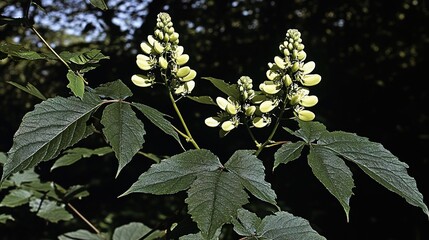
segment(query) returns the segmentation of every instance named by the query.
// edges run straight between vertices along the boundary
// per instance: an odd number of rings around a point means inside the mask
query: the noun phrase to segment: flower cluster
[[[237,82],[237,86],[239,94],[238,99],[230,96],[226,99],[222,97],[217,97],[216,102],[222,111],[215,117],[210,117],[205,120],[206,125],[210,127],[216,127],[220,125],[223,132],[226,133],[239,126],[242,120],[251,122],[253,126],[260,128],[266,126],[270,123],[270,119],[262,112],[261,112],[259,104],[263,96],[256,93],[253,89],[252,79],[247,76],[242,76]]]
[[[315,117],[314,113],[304,108],[312,107],[317,104],[318,100],[317,96],[311,95],[308,87],[316,85],[321,81],[321,76],[317,74],[311,74],[315,67],[314,61],[305,62],[306,56],[302,42],[300,31],[291,28],[286,34],[284,42],[280,45],[279,49],[283,56],[274,56],[274,63],[268,63],[269,69],[266,73],[267,80],[259,85],[259,91],[253,90],[252,79],[246,76],[241,77],[237,83],[239,97],[230,96],[226,99],[221,97],[217,97],[216,102],[222,111],[215,117],[210,117],[205,120],[206,125],[210,127],[216,127],[220,126],[222,131],[226,133],[237,127],[243,122],[247,123],[250,122],[254,127],[261,128],[269,125],[275,109],[281,109],[286,110],[289,106],[293,111],[295,116],[301,120],[306,121],[312,121]]]
[[[136,61],[138,67],[147,72],[145,75],[141,74],[134,74],[131,79],[134,84],[140,87],[149,87],[156,83],[156,79],[155,69],[160,69],[164,82],[169,88],[173,92],[178,95],[185,95],[190,93],[195,86],[194,80],[197,74],[196,71],[185,65],[189,59],[189,55],[184,54],[184,48],[179,45],[179,34],[175,32],[171,18],[168,13],[159,13],[157,17],[157,24],[153,35],[149,35],[146,42],[142,42],[140,46],[144,54],[138,54]]]
[[[287,31],[284,42],[280,45],[279,49],[283,56],[274,56],[274,63],[269,63],[269,69],[266,73],[268,80],[259,85],[261,91],[267,96],[268,100],[260,105],[266,105],[268,111],[274,110],[269,106],[277,105],[282,101],[289,101],[289,104],[292,105],[295,116],[304,121],[309,121],[313,120],[315,116],[313,112],[305,109],[307,107],[311,107],[317,104],[318,100],[317,96],[309,95],[309,91],[308,87],[316,85],[321,81],[321,76],[317,74],[311,74],[315,67],[314,61],[305,62],[306,56],[302,42],[301,35],[299,31],[295,29],[291,29]],[[283,98],[286,94],[287,99]]]

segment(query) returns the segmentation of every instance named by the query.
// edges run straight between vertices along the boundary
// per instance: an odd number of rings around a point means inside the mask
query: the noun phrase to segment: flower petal
[[[306,107],[312,107],[318,103],[318,97],[313,95],[311,96],[304,96],[300,101],[300,105]]]
[[[308,74],[312,72],[315,68],[315,62],[311,61],[306,63],[305,63],[302,68],[301,70],[303,71],[303,74]]]
[[[305,86],[313,86],[318,84],[321,80],[321,76],[318,74],[309,74],[304,76],[303,75],[301,83]]]
[[[210,117],[205,119],[205,124],[210,127],[215,127],[219,126],[220,122],[219,123],[219,118],[215,117]]]
[[[153,85],[154,81],[150,78],[146,76],[138,74],[131,76],[132,83],[133,82],[136,86],[143,87],[148,87],[152,85]]]

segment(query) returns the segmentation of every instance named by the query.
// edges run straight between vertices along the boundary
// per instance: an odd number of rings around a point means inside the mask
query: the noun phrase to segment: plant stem
[[[70,70],[73,71],[68,63],[52,48],[49,44],[41,35],[33,26],[30,26],[30,28],[44,44],[63,64]]]
[[[286,105],[281,109],[279,116],[278,116],[273,129],[266,141],[260,145],[257,151],[256,151],[254,155],[257,156],[258,156],[265,147],[270,143],[276,132],[280,124],[280,122],[284,113],[286,109]],[[288,100],[285,98],[283,102],[286,104],[286,100]]]
[[[71,204],[69,203],[67,203],[67,206],[80,218],[92,229],[99,235],[101,232],[87,219]]]
[[[187,138],[187,141],[191,142],[196,149],[200,149],[200,148],[197,143],[192,136],[191,132],[190,132],[184,119],[179,109],[171,92],[172,91],[168,91],[170,99],[174,109],[180,120],[185,130]]]
[[[259,148],[260,144],[255,137],[248,124],[247,123],[246,121],[245,125],[248,132],[250,136],[254,142],[257,148]]]

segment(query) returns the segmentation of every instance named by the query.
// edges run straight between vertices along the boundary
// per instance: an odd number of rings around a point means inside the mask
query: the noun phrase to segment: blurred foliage
[[[190,65],[195,66],[199,76],[211,76],[235,82],[241,75],[249,75],[257,82],[264,81],[267,64],[278,51],[277,47],[289,27],[299,29],[306,44],[306,52],[317,65],[317,71],[322,77],[322,82],[314,91],[321,101],[314,110],[320,121],[324,122],[330,130],[342,130],[359,133],[381,143],[410,166],[409,172],[416,180],[423,195],[428,196],[428,177],[425,170],[429,168],[429,157],[424,149],[429,143],[429,114],[425,105],[429,101],[428,91],[423,86],[425,80],[429,38],[428,20],[429,10],[425,0],[355,1],[277,0],[184,0],[130,1],[112,0],[106,1],[109,9],[103,12],[91,5],[89,1],[65,0],[40,0],[31,9],[36,27],[57,51],[84,51],[96,48],[111,58],[103,62],[102,66],[86,75],[90,87],[118,79],[128,81],[137,68],[134,63],[140,42],[152,31],[158,12],[167,11],[172,17],[183,46],[191,57]],[[358,178],[355,198],[351,203],[350,223],[346,223],[340,207],[320,186],[303,163],[298,163],[280,167],[269,177],[279,197],[282,208],[309,220],[318,232],[330,239],[428,239],[427,221],[418,209],[405,205],[402,199],[373,184],[367,184],[370,180],[358,171],[352,171]],[[91,197],[76,203],[88,217],[103,228],[108,229],[135,220],[156,228],[166,227],[158,222],[173,222],[186,217],[183,204],[183,197],[138,195],[124,199],[115,199],[152,161],[143,158],[134,160],[115,181],[116,164],[111,158],[106,156],[104,169],[80,162],[71,168],[49,172],[50,163],[42,164],[38,169],[46,178],[55,179],[67,186],[89,182]],[[6,83],[11,80],[24,86],[29,83],[35,86],[47,97],[69,94],[66,76],[67,70],[59,62],[50,60],[27,61],[0,57],[0,151],[6,152],[11,146],[13,134],[25,113],[33,108],[40,100]],[[13,224],[0,225],[2,239],[49,239],[53,236],[85,226],[76,221],[58,226],[49,224],[25,215],[25,209],[18,213]],[[249,143],[238,140],[239,133],[231,133],[224,141],[213,143],[207,135],[216,136],[217,130],[207,128],[200,123],[216,109],[184,101],[179,103],[190,105],[189,109],[199,106],[199,112],[189,112],[187,117],[195,136],[202,146],[215,145],[219,156],[229,156],[237,147],[245,148]],[[20,44],[43,54],[49,51],[29,30],[19,25],[0,25],[0,41]],[[0,3],[0,15],[10,17],[22,17],[22,1],[5,0]],[[134,88],[134,99],[155,107],[163,107],[166,103],[160,102],[157,93]],[[218,95],[209,89],[207,81],[199,80],[195,95]],[[166,144],[156,139],[146,147],[150,153]],[[90,138],[86,144],[96,147],[105,146],[101,140]],[[178,149],[170,148],[166,153],[173,153]],[[31,222],[23,228],[22,221]],[[152,134],[160,133],[153,129]]]

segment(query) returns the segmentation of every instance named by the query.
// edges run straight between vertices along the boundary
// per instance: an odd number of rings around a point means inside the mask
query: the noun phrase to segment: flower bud
[[[187,76],[190,72],[191,71],[190,67],[187,66],[179,68],[176,74],[179,78]]]
[[[168,68],[168,63],[166,59],[162,56],[160,56],[159,59],[159,66],[160,64],[161,68],[166,69]]]
[[[190,70],[189,74],[185,76],[185,77],[181,79],[181,81],[186,82],[192,80],[196,77],[197,74],[195,70]]]
[[[260,111],[263,113],[267,113],[271,111],[276,107],[277,107],[278,104],[270,100],[269,100],[262,102],[260,106],[259,107]]]
[[[311,95],[313,96],[305,96],[300,99],[300,105],[306,107],[312,107],[318,103],[318,99],[317,96]]]
[[[304,86],[313,86],[318,84],[321,80],[321,76],[318,74],[309,74],[302,77],[301,81]]]
[[[181,55],[176,58],[176,63],[181,66],[182,65],[183,65],[187,63],[189,59],[189,55],[185,54]]]
[[[143,70],[148,70],[152,69],[153,66],[151,66],[153,65],[149,63],[149,61],[137,58],[136,63],[139,68]]]
[[[299,62],[295,62],[292,67],[291,70],[294,74],[296,72],[298,71],[300,66],[299,67]]]
[[[142,87],[148,87],[152,85],[153,85],[154,81],[153,78],[148,77],[148,76],[137,74],[131,77],[132,82],[137,86]]]
[[[307,55],[305,51],[301,51],[299,52],[297,58],[298,56],[298,60],[303,61],[305,60]]]
[[[225,110],[231,115],[236,115],[237,113],[237,109],[235,105],[230,103],[228,103]]]
[[[157,41],[155,41],[153,47],[156,53],[160,54],[164,52],[164,48],[161,43],[160,43]]]
[[[295,114],[300,120],[305,121],[311,121],[315,118],[315,114],[312,112],[308,110],[300,110],[297,112],[295,112]]]
[[[281,90],[281,86],[280,86],[272,81],[265,81],[265,82],[260,84],[259,86],[260,90],[267,94],[271,94],[272,95],[277,93]]]
[[[250,106],[246,108],[245,113],[246,116],[251,116],[255,113],[256,109],[256,106]]]
[[[285,69],[286,65],[285,67],[285,61],[281,58],[277,56],[274,58],[274,61],[279,68],[281,69]]]
[[[222,130],[225,130],[223,131],[228,132],[234,129],[236,126],[233,121],[228,120],[228,121],[223,122],[221,126]]]
[[[280,75],[275,72],[276,71],[269,70],[267,71],[266,72],[266,77],[270,80],[272,81],[276,79],[276,78]]]
[[[306,63],[302,66],[301,71],[303,71],[303,74],[308,74],[312,72],[315,68],[315,62],[311,61]]]
[[[170,37],[170,41],[172,42],[176,41],[179,37],[179,34],[176,32],[175,32],[171,34]]]
[[[140,45],[141,48],[144,53],[149,54],[152,52],[152,46],[150,45],[146,42],[142,42]]]
[[[255,126],[257,128],[262,128],[266,126],[270,123],[270,119],[266,119],[262,117],[255,117],[252,121],[253,126]]]
[[[152,46],[153,46],[155,41],[156,41],[154,37],[152,35],[148,35],[147,40],[148,38],[148,43]]]
[[[210,117],[205,119],[205,124],[210,127],[215,127],[219,126],[220,122],[219,120],[221,120],[217,117]]]
[[[228,100],[224,98],[221,97],[217,97],[216,100],[217,105],[223,110],[225,110],[227,105],[229,104]]]
[[[289,74],[285,74],[287,75],[283,76],[282,80],[283,80],[284,85],[289,86],[292,84],[292,80]]]

